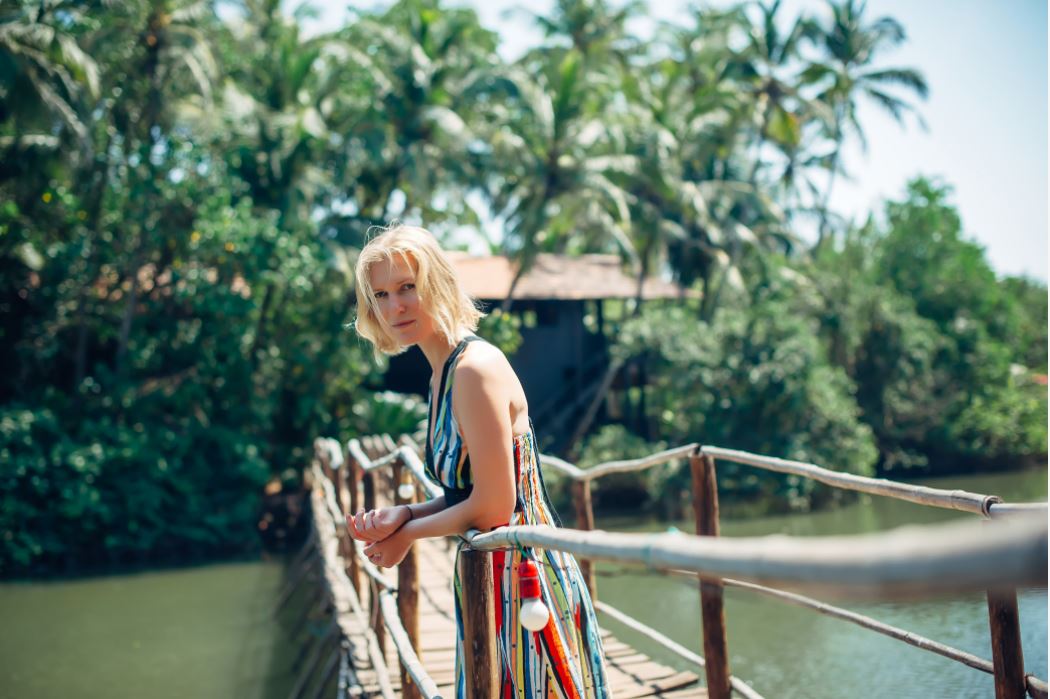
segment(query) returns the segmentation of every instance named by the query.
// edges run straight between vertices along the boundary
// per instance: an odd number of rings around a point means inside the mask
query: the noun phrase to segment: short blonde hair
[[[422,308],[433,318],[438,329],[452,345],[463,331],[473,332],[484,315],[462,288],[455,271],[433,234],[421,227],[396,225],[382,231],[366,243],[357,260],[355,273],[358,314],[354,326],[359,335],[370,341],[374,346],[377,358],[382,354],[393,355],[406,351],[407,347],[398,343],[379,310],[370,278],[372,265],[381,261],[392,261],[394,255],[401,255],[414,271],[416,288]]]

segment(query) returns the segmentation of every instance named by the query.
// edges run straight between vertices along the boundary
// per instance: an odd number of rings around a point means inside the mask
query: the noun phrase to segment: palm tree
[[[356,117],[347,120],[346,179],[351,183],[359,220],[386,222],[402,196],[401,215],[419,215],[429,221],[445,219],[477,221],[478,217],[465,203],[466,190],[480,185],[483,176],[477,166],[483,142],[479,135],[481,111],[504,87],[498,79],[497,36],[481,26],[474,10],[441,7],[439,0],[401,0],[383,14],[362,14],[346,33],[365,69],[360,79],[368,90]]]
[[[208,110],[217,73],[210,37],[200,28],[201,20],[211,12],[211,5],[203,0],[139,0],[114,6],[88,42],[88,46],[106,46],[110,52],[107,78],[110,85],[118,87],[120,97],[106,103],[98,112],[104,129],[119,132],[123,151],[132,163],[124,190],[128,207],[138,207],[139,211],[127,219],[138,223],[126,232],[125,259],[122,265],[124,278],[131,283],[121,318],[114,366],[118,376],[124,375],[132,325],[139,302],[139,271],[159,246],[150,239],[162,220],[163,210],[158,184],[162,178],[157,161],[157,153],[168,151],[168,136],[180,109],[196,96],[198,109]],[[108,152],[103,152],[101,174],[103,187],[108,167]]]
[[[765,189],[750,181],[746,154],[751,145],[754,104],[748,91],[756,73],[749,53],[737,53],[731,48],[733,35],[749,31],[750,25],[742,8],[723,10],[698,9],[693,15],[693,26],[668,28],[672,53],[652,69],[660,76],[643,82],[662,87],[658,101],[645,91],[631,90],[634,102],[647,105],[653,119],[677,143],[669,150],[676,154],[678,172],[670,178],[672,197],[664,197],[655,208],[665,213],[659,229],[665,231],[664,254],[677,281],[686,287],[700,281],[704,287],[700,318],[711,319],[727,284],[739,285],[741,276],[738,266],[749,250],[789,249],[794,241],[783,225],[783,214]],[[662,154],[656,162],[672,163]],[[647,169],[652,173],[657,166],[655,162]]]
[[[230,40],[229,77],[223,87],[223,106],[221,132],[232,167],[248,185],[256,207],[278,211],[278,226],[295,226],[307,219],[331,179],[326,170],[330,142],[340,129],[332,123],[339,118],[341,95],[353,90],[353,62],[345,59],[352,48],[333,32],[305,38],[298,22],[282,14],[279,0],[246,0],[244,17],[234,26]]]
[[[630,70],[640,45],[627,32],[626,23],[641,12],[643,4],[631,1],[615,9],[604,0],[557,0],[549,15],[528,14],[544,33],[546,43],[528,52],[507,74],[508,82],[514,86],[509,119],[491,130],[493,163],[497,173],[489,194],[494,210],[504,218],[507,231],[505,250],[517,259],[517,272],[504,306],[510,306],[518,280],[528,271],[540,251],[575,252],[617,251],[635,268],[638,261],[631,235],[631,210],[626,185],[637,173],[638,159],[626,152],[625,105],[616,90]]]
[[[638,49],[638,42],[626,32],[626,22],[644,12],[645,6],[641,0],[632,0],[614,9],[604,0],[557,0],[548,16],[526,11],[543,33],[548,43],[546,48],[574,49],[587,59],[602,59],[611,57],[623,59]]]
[[[817,36],[818,26],[806,16],[799,16],[785,35],[778,27],[781,0],[775,0],[771,3],[758,3],[759,21],[751,24],[744,53],[750,74],[745,80],[749,83],[755,115],[758,119],[752,169],[747,181],[755,185],[762,162],[763,146],[770,141],[787,151],[801,144],[804,123],[815,118],[830,118],[825,105],[817,100],[810,100],[800,92],[797,71],[801,61],[800,48],[804,42],[813,40]]]
[[[79,153],[86,154],[90,151],[91,135],[87,115],[93,101],[99,96],[99,71],[97,63],[78,45],[76,33],[81,31],[89,8],[82,3],[60,2],[29,2],[24,0],[0,16],[0,73],[3,77],[3,86],[0,90],[0,128],[4,130],[0,143],[6,152],[1,160],[10,168],[20,161],[15,151],[30,148],[58,149],[60,138],[54,134],[53,125],[57,123],[71,135]]]
[[[488,192],[493,210],[503,218],[507,233],[504,249],[515,256],[518,269],[504,305],[509,307],[518,281],[531,266],[539,252],[572,249],[578,252],[617,249],[629,259],[634,255],[629,236],[630,214],[626,192],[613,179],[631,176],[637,166],[635,158],[621,154],[622,130],[608,110],[608,84],[593,81],[593,74],[584,70],[582,54],[569,48],[555,66],[544,66],[531,77],[521,65],[507,71],[507,80],[516,90],[508,121],[491,127],[489,158],[495,169],[494,181]]]
[[[818,248],[828,234],[828,208],[830,197],[841,162],[841,149],[848,133],[855,134],[866,151],[866,140],[858,116],[858,98],[863,96],[873,101],[903,125],[905,113],[916,113],[921,125],[926,126],[913,106],[903,98],[888,89],[898,87],[925,100],[928,93],[927,83],[920,71],[910,68],[880,68],[874,66],[881,53],[902,43],[906,37],[902,24],[885,15],[868,24],[864,15],[866,4],[863,0],[843,0],[829,3],[832,14],[830,24],[822,29],[820,40],[825,56],[824,61],[815,61],[804,70],[803,82],[819,87],[817,98],[827,104],[832,113],[831,139],[833,144],[829,165],[829,178],[820,207],[821,219],[817,243]]]

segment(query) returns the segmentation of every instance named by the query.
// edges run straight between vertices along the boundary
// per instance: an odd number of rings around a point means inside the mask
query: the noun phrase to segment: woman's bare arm
[[[459,534],[471,528],[486,530],[508,522],[516,505],[512,446],[513,436],[510,412],[510,399],[513,374],[505,359],[497,351],[480,353],[468,362],[466,356],[456,370],[456,383],[453,390],[453,405],[463,437],[469,446],[473,483],[471,495],[463,502],[421,517],[415,517],[386,540],[370,545],[368,550],[381,553],[382,565],[393,565],[401,559],[408,547],[415,539]]]

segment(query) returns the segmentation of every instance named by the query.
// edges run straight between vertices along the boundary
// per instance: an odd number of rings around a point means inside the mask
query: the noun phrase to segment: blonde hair
[[[404,225],[395,225],[385,229],[366,243],[359,256],[356,265],[356,294],[358,313],[354,326],[358,334],[373,343],[377,359],[383,354],[395,356],[408,348],[398,343],[380,312],[371,283],[370,272],[373,265],[381,261],[392,262],[394,255],[400,255],[414,271],[416,288],[422,308],[432,317],[440,333],[453,345],[463,331],[473,332],[484,315],[476,306],[474,300],[464,292],[454,269],[432,234],[424,228]]]

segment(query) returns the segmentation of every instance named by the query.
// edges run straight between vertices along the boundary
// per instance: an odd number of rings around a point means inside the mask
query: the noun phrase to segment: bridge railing
[[[523,545],[568,552],[578,556],[598,608],[686,659],[705,667],[709,697],[729,697],[731,688],[746,697],[758,697],[756,692],[729,672],[722,590],[727,585],[753,590],[851,622],[995,675],[997,697],[1046,696],[1046,682],[1024,673],[1015,592],[1017,585],[1046,585],[1047,540],[1046,503],[1005,504],[996,496],[930,488],[836,472],[810,464],[690,443],[639,459],[610,462],[585,470],[543,454],[541,462],[571,478],[578,528],[506,527],[485,533],[471,531],[463,534],[461,581],[467,594],[479,602],[468,611],[478,617],[465,619],[468,681],[470,697],[494,696],[496,671],[490,551]],[[1003,521],[951,523],[863,536],[794,539],[786,537],[720,539],[715,458],[812,478],[833,486],[964,511]],[[764,586],[763,582],[854,597],[927,596],[953,590],[987,589],[993,658],[992,662],[860,615],[793,593]],[[593,530],[590,483],[605,475],[646,469],[685,457],[690,461],[697,536],[678,534],[619,534]],[[591,559],[636,563],[699,578],[704,654],[703,658],[597,599]],[[417,444],[405,435],[399,446],[387,435],[350,440],[338,458],[347,468],[322,468],[339,493],[337,511],[344,514],[376,507],[377,485],[385,479],[397,503],[409,502],[421,491],[432,498],[442,491],[426,478]],[[380,604],[391,590],[375,591],[382,576],[344,536],[347,576],[360,595],[360,570],[368,573],[372,587],[375,633],[381,640],[383,625],[415,647],[418,639],[417,584],[413,549],[398,568],[397,618],[391,618],[393,601]],[[428,682],[414,655],[400,653],[406,697]],[[365,502],[358,503],[358,483]],[[323,466],[332,459],[320,456]]]

